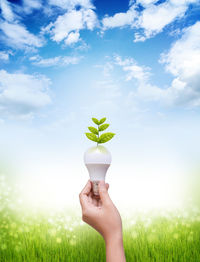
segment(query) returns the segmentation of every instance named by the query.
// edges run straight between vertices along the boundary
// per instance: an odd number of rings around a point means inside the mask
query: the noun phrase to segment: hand
[[[112,241],[112,239],[122,239],[122,223],[120,215],[117,209],[110,198],[108,192],[109,185],[104,182],[105,181],[100,181],[98,186],[99,192],[99,198],[93,195],[92,190],[92,184],[90,179],[79,195],[81,205],[82,209],[82,220],[91,226],[99,232],[104,238],[105,242]]]

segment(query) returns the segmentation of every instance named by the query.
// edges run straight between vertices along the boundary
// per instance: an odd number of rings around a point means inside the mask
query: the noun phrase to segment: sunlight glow
[[[133,209],[146,210],[154,208],[175,208],[180,207],[183,203],[184,188],[185,188],[183,176],[176,170],[165,169],[165,173],[157,168],[157,173],[153,170],[135,170],[134,175],[122,178],[120,169],[116,170],[116,173],[113,169],[107,176],[106,181],[110,184],[109,193],[115,204],[123,209],[129,208]],[[69,206],[79,206],[79,200],[78,196],[80,192],[89,178],[87,171],[83,165],[79,167],[75,170],[66,166],[59,169],[57,166],[50,169],[39,167],[40,174],[35,170],[36,176],[29,174],[29,177],[23,177],[22,194],[27,203],[36,207],[59,209]],[[127,166],[126,174],[131,172],[129,171]],[[70,177],[65,174],[70,172]]]

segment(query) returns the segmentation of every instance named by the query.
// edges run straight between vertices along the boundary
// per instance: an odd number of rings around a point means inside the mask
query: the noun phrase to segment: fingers
[[[108,194],[109,184],[104,182],[105,181],[100,181],[99,186],[99,190],[100,198],[96,199],[92,192],[92,184],[90,180],[89,179],[87,183],[79,195],[80,202],[82,209],[86,208],[88,203],[92,203],[96,206],[98,206],[97,203],[99,201],[102,203],[108,203],[110,199],[110,198]],[[102,186],[101,184],[102,182]]]
[[[89,194],[88,201],[94,205],[95,206],[102,206],[102,202],[99,195],[94,195],[93,191],[92,190]],[[107,182],[105,185],[107,190],[108,190],[109,186],[109,185]]]
[[[105,184],[105,182],[104,181],[100,181],[98,186],[100,198],[101,199],[103,206],[104,204],[108,204],[112,201],[111,200],[108,193],[109,184]]]
[[[94,206],[98,206],[98,203],[99,199],[93,197],[92,199],[92,203]]]
[[[90,193],[92,186],[90,180],[88,180],[85,186],[81,192],[80,195],[88,195]]]
[[[91,191],[88,196],[88,200],[91,204],[92,202],[92,197],[93,195]]]
[[[89,179],[87,183],[79,195],[80,205],[81,203],[82,208],[87,204],[89,193],[91,192],[92,186],[90,181]]]
[[[100,198],[98,202],[98,207],[102,207],[102,202]]]

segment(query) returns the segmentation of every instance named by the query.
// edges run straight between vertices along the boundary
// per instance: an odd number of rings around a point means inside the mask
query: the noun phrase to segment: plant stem
[[[99,140],[99,124],[98,126],[98,138]],[[97,142],[97,147],[98,145],[98,141]]]

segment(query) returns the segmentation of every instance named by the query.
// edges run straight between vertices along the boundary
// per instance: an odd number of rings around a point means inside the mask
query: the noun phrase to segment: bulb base
[[[94,195],[99,197],[99,194],[98,185],[100,181],[94,180],[96,181],[91,181],[92,183],[92,190]]]

